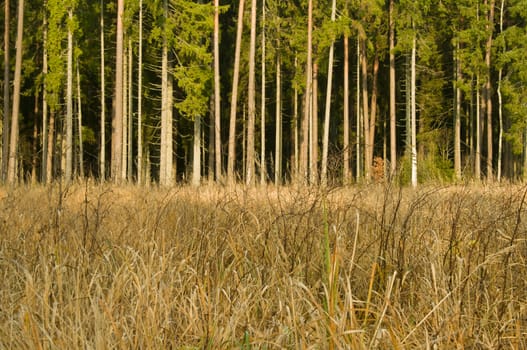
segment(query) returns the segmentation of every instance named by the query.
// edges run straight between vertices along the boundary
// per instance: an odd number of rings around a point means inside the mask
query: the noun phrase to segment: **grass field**
[[[87,183],[68,186],[3,188],[0,193],[0,349],[504,349],[527,349],[527,187],[519,185],[422,187],[417,190],[379,185],[333,189],[329,191],[293,187],[248,189],[205,186],[198,191],[189,187],[171,188],[98,185]]]

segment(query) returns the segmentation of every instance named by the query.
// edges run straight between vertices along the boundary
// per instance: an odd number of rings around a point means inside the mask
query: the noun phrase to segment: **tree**
[[[13,103],[11,119],[10,139],[8,167],[7,182],[10,184],[14,184],[16,177],[17,155],[18,151],[19,117],[20,100],[21,78],[23,47],[24,14],[24,0],[19,0],[18,5],[17,35],[16,46],[16,56],[13,91]]]
[[[122,178],[122,165],[123,113],[123,65],[124,61],[123,32],[124,0],[118,0],[117,5],[117,20],[116,43],[115,74],[114,103],[114,112],[112,118],[111,172],[111,177],[114,182],[119,182]]]
[[[3,86],[4,90],[3,112],[2,139],[2,180],[5,180],[7,176],[7,171],[9,147],[9,139],[10,131],[9,133],[10,97],[10,0],[5,0],[4,13],[4,82]]]
[[[214,0],[214,32],[213,36],[214,66],[214,138],[215,146],[214,144],[215,165],[216,181],[222,181],[222,163],[221,140],[221,102],[220,63],[219,40],[220,29],[219,18],[219,14],[220,10],[219,5],[219,0]]]

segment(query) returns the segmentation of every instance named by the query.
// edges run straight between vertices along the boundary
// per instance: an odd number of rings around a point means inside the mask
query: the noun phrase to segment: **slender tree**
[[[260,176],[261,184],[264,185],[266,181],[267,174],[266,167],[266,115],[265,117],[266,109],[266,41],[266,37],[265,33],[266,27],[266,17],[265,0],[262,0],[262,23],[261,46],[261,114],[261,141],[260,164],[261,172]]]
[[[106,177],[106,166],[105,168],[106,160],[106,104],[105,97],[106,99],[105,90],[106,89],[105,82],[105,51],[104,28],[104,0],[101,0],[100,5],[101,9],[100,18],[100,84],[101,98],[100,125],[100,143],[99,166],[99,176],[102,181],[104,181]]]
[[[228,149],[228,154],[227,177],[228,182],[232,184],[235,180],[234,168],[236,153],[235,149],[236,135],[236,121],[237,109],[238,87],[239,79],[240,59],[242,40],[243,24],[244,6],[245,0],[240,0],[239,4],[238,15],[236,40],[235,53],[234,67],[232,87],[230,113]]]
[[[4,82],[3,80],[4,95],[2,135],[2,180],[5,180],[7,176],[7,168],[8,162],[10,127],[9,123],[10,109],[10,0],[5,0],[4,7]]]
[[[19,124],[20,91],[21,87],[21,74],[22,68],[23,46],[24,14],[24,0],[19,0],[18,5],[17,35],[16,46],[16,56],[13,91],[13,103],[11,119],[9,154],[7,182],[10,184],[14,184],[16,177],[17,158],[18,148]]]
[[[115,74],[114,105],[114,113],[112,119],[112,130],[111,169],[111,175],[114,182],[119,182],[122,178],[122,147],[123,149],[122,141],[123,137],[122,133],[123,129],[123,62],[124,64],[123,31],[124,0],[117,0],[117,18],[116,51]]]
[[[214,144],[215,165],[216,181],[222,181],[222,161],[221,138],[221,104],[220,61],[219,38],[220,31],[219,14],[219,0],[214,0],[214,32],[213,36],[214,54],[214,138],[215,146]]]
[[[308,0],[307,45],[306,74],[306,85],[304,93],[305,97],[304,111],[301,126],[299,158],[299,180],[303,183],[307,183],[308,177],[308,170],[309,130],[309,122],[311,118],[312,108],[311,110],[312,96],[312,32],[313,10],[313,0]]]
[[[67,39],[68,43],[67,56],[67,80],[66,103],[66,116],[65,131],[66,163],[65,174],[64,174],[66,181],[70,181],[72,179],[73,159],[73,19],[73,8],[71,5],[68,9],[68,29]]]
[[[394,0],[390,0],[389,5],[389,73],[390,79],[389,83],[390,89],[390,98],[389,108],[390,118],[390,171],[392,175],[395,174],[397,167],[397,157],[396,112],[396,78],[395,55],[394,48],[395,50],[395,41]]]
[[[253,185],[255,180],[255,121],[256,115],[255,92],[255,64],[256,42],[256,24],[257,4],[256,0],[252,0],[251,7],[251,18],[250,41],[249,57],[248,98],[248,113],[247,136],[246,180],[246,185]]]

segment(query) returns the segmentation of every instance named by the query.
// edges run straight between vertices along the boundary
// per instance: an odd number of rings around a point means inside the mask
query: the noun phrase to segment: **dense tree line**
[[[166,186],[181,181],[197,185],[205,178],[223,183],[294,182],[318,184],[376,181],[394,177],[412,184],[427,180],[485,179],[489,181],[527,178],[527,0],[298,0],[294,1],[262,0],[240,1],[142,0],[90,1],[82,0],[4,0],[3,87],[1,174],[3,181],[50,181],[90,176],[103,180],[144,182],[155,181]]]

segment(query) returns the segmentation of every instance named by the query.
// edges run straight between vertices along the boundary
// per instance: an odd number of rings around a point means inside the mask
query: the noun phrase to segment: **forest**
[[[1,154],[1,174],[3,182],[52,182],[56,180],[92,177],[102,181],[170,184],[211,182],[256,184],[261,183],[345,184],[393,179],[416,186],[418,182],[478,180],[490,181],[517,180],[527,177],[527,1],[523,0],[350,0],[240,1],[140,0],[131,1],[43,0],[4,0],[2,52],[4,58]]]

